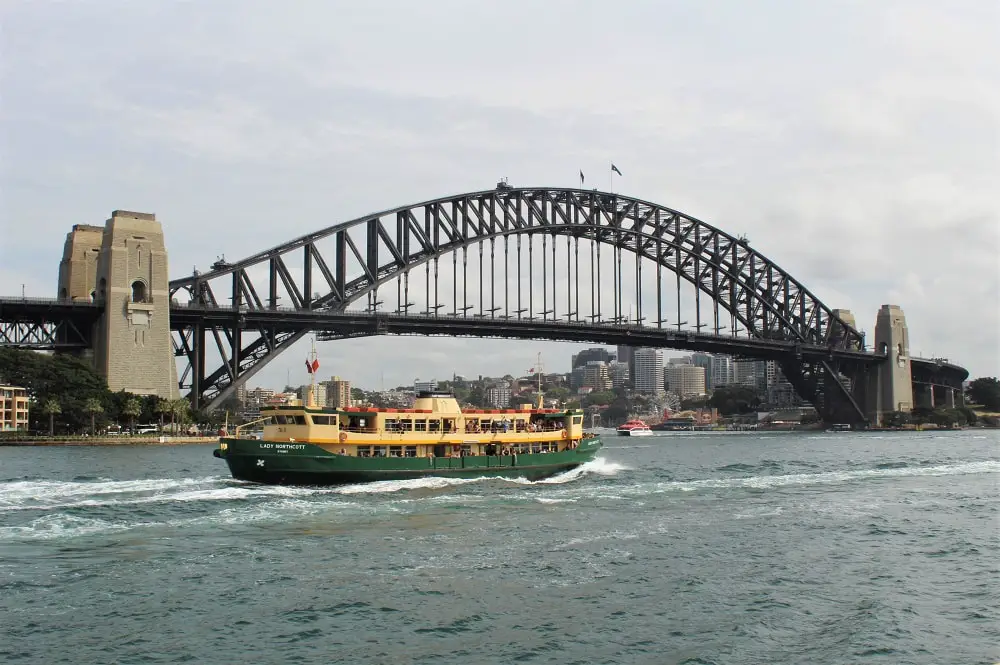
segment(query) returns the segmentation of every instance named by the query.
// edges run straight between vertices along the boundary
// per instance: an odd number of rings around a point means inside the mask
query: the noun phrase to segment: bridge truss
[[[448,197],[385,211],[331,226],[234,263],[217,262],[210,271],[171,281],[176,353],[188,361],[180,381],[197,405],[215,406],[271,359],[312,330],[331,338],[385,333],[387,328],[344,325],[338,314],[368,315],[370,321],[433,318],[438,334],[481,334],[470,329],[490,329],[490,336],[564,339],[551,330],[556,324],[590,330],[589,339],[604,342],[629,329],[650,336],[651,345],[676,346],[675,332],[731,340],[730,352],[749,357],[777,357],[770,344],[784,345],[777,355],[787,379],[830,418],[856,422],[865,418],[856,398],[868,367],[881,359],[866,353],[863,337],[784,270],[751,247],[749,242],[674,210],[619,194],[572,189],[513,188],[500,184],[497,189]]]

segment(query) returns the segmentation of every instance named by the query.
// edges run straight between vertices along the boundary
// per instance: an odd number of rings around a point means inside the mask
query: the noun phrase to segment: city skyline
[[[739,2],[719,8],[673,3],[619,7],[613,13],[534,7],[532,24],[521,26],[526,48],[510,50],[500,35],[458,32],[447,47],[419,38],[428,28],[488,22],[493,10],[470,5],[356,7],[336,4],[305,5],[308,15],[270,12],[265,4],[193,6],[170,4],[65,6],[56,22],[44,4],[22,3],[4,10],[9,66],[5,71],[4,239],[0,277],[13,295],[53,297],[62,238],[74,223],[101,224],[111,209],[145,210],[163,221],[172,277],[207,268],[219,255],[235,260],[302,234],[373,211],[450,193],[488,188],[504,175],[514,184],[578,186],[578,171],[587,173],[587,186],[610,187],[610,160],[624,172],[614,189],[676,208],[749,240],[831,306],[851,309],[870,339],[879,305],[897,303],[906,312],[914,353],[947,357],[979,376],[1000,374],[998,334],[997,214],[991,191],[997,176],[995,71],[994,15],[973,2],[943,8],[928,2],[824,6],[785,4],[764,22]],[[319,344],[320,361],[362,386],[453,372],[456,364],[486,375],[542,357],[566,356],[585,345],[550,342],[385,337]],[[300,368],[306,345],[298,345],[264,368],[251,382],[277,386]],[[387,39],[376,53],[356,41],[376,16]],[[641,95],[600,98],[587,91],[613,85],[642,91]],[[535,63],[560,70],[562,84],[554,85]],[[598,36],[609,48],[593,49]]]

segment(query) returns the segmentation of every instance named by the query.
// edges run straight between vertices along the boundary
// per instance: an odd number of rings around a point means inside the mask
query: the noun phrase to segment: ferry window
[[[389,457],[402,457],[402,446],[389,446]]]
[[[574,416],[572,420],[573,425],[574,424],[582,424],[583,420],[583,416]]]
[[[400,420],[400,431],[413,431],[413,420]]]
[[[295,415],[294,418],[294,423],[297,425],[302,425],[306,424],[306,423],[304,415]]]
[[[417,446],[406,446],[404,450],[404,457],[417,457]]]
[[[332,416],[324,415],[312,415],[311,417],[313,424],[318,425],[329,425],[333,424],[332,420],[333,418]]]
[[[281,425],[288,424],[287,417],[283,415],[275,415],[274,418],[277,424]]]
[[[387,446],[373,446],[373,450],[372,455],[374,457],[387,457]]]
[[[541,444],[539,443],[535,443],[533,444],[532,445],[532,451],[530,452],[536,453],[540,453],[541,451]]]
[[[427,431],[427,420],[414,420],[414,431]]]
[[[370,446],[357,446],[357,457],[371,457],[371,450]]]
[[[471,445],[466,444],[461,446],[461,453],[463,456],[467,456],[471,455]]]
[[[385,419],[385,429],[390,432],[398,430],[398,421],[395,419]]]
[[[428,420],[429,431],[434,432],[440,431],[441,427],[440,420]]]

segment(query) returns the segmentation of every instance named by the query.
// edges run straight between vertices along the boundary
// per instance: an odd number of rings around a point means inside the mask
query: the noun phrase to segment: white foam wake
[[[858,480],[901,477],[940,476],[959,475],[1000,472],[1000,461],[990,460],[949,465],[942,465],[922,467],[904,467],[798,474],[755,476],[739,478],[721,478],[687,481],[676,481],[656,484],[657,491],[668,491],[672,490],[689,491],[718,488],[747,488],[764,489],[785,486],[838,483]]]

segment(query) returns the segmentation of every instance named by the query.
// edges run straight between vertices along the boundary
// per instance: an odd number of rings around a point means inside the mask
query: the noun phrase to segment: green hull
[[[375,481],[415,479],[429,477],[519,477],[536,480],[575,468],[594,459],[603,444],[598,437],[584,438],[577,448],[559,452],[498,456],[434,457],[357,457],[333,454],[316,445],[301,443],[290,444],[248,439],[222,438],[227,448],[215,450],[215,455],[226,460],[232,475],[236,479],[271,484],[314,485],[352,484]]]

